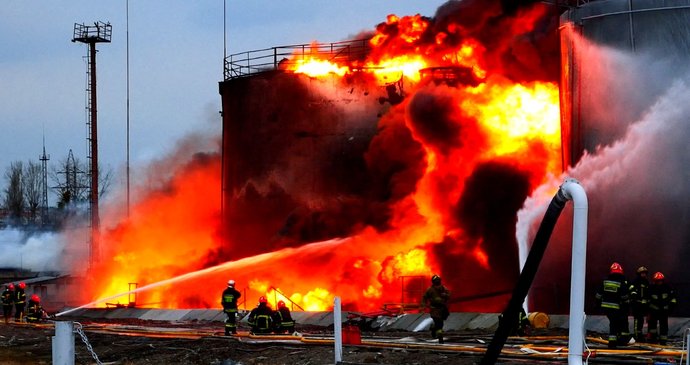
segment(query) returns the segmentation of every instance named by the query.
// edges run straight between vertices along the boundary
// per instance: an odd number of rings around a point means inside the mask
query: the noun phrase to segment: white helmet
[[[228,286],[233,287],[234,287],[235,283],[235,281],[231,279],[231,280],[228,281]]]

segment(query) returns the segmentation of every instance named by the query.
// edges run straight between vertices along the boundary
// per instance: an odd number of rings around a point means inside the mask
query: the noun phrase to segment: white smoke
[[[61,235],[56,233],[44,232],[29,232],[11,228],[0,230],[0,252],[4,252],[0,257],[0,267],[7,268],[12,268],[35,271],[33,272],[58,271],[61,267],[61,256],[65,245]]]

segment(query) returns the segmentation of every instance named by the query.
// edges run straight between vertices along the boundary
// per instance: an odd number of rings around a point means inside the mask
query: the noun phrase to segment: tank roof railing
[[[596,0],[543,0],[540,2],[547,4],[553,5],[558,7],[561,8],[572,8],[579,7],[593,1],[598,1]]]
[[[350,64],[354,61],[364,59],[370,50],[369,39],[360,39],[331,43],[317,43],[281,46],[232,54],[226,57],[224,61],[224,81],[252,75],[257,73],[282,69],[289,69],[291,64],[297,63],[311,56],[315,56],[320,59],[341,64]]]

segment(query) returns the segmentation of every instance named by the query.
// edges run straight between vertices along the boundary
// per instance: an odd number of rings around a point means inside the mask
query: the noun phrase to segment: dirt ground
[[[87,339],[102,364],[150,364],[155,365],[184,364],[243,365],[317,365],[335,363],[334,348],[333,344],[282,343],[278,341],[263,341],[256,343],[247,339],[222,336],[222,323],[183,324],[185,328],[195,328],[205,331],[206,335],[197,339],[173,338],[159,338],[137,335],[128,335],[90,331],[88,321],[80,321],[85,326]],[[427,364],[444,365],[466,365],[479,363],[481,357],[449,351],[422,349],[402,349],[359,346],[344,346],[341,364],[376,364],[399,365]],[[51,339],[55,334],[53,326],[44,325],[39,327],[23,324],[0,324],[0,364],[52,364],[52,350]],[[76,364],[97,364],[79,336],[75,336]],[[412,336],[428,337],[428,333],[406,333],[363,334],[363,336],[407,337]],[[301,328],[296,329],[306,335],[332,335],[321,328]],[[159,327],[175,326],[180,324],[146,322],[134,323],[130,320],[125,325],[142,325]],[[122,320],[109,325],[123,325]],[[454,334],[448,333],[450,341]],[[208,325],[217,326],[217,331]],[[249,329],[240,327],[241,332]]]
[[[300,341],[271,338],[254,339],[247,336],[231,337],[223,336],[223,322],[198,322],[188,323],[135,320],[112,320],[98,319],[96,323],[86,319],[70,318],[82,324],[88,341],[101,364],[139,364],[158,365],[181,364],[236,365],[320,365],[335,364],[334,345],[325,341]],[[379,364],[384,365],[478,365],[482,359],[484,350],[493,337],[493,331],[450,331],[445,333],[446,345],[440,346],[425,332],[403,332],[362,332],[362,337],[369,343],[384,343],[390,339],[410,338],[422,346],[354,346],[344,345],[341,365]],[[0,365],[52,364],[52,337],[56,334],[52,324],[29,325],[0,323]],[[539,346],[567,347],[567,332],[560,330],[542,330],[527,339],[511,338],[506,346],[521,347],[520,340]],[[567,358],[536,358],[523,355],[509,357],[502,355],[496,364],[566,364]],[[588,359],[591,364],[646,364],[655,363],[654,358],[606,357]],[[78,334],[75,338],[75,364],[98,364]],[[307,339],[332,339],[332,328],[298,326],[296,329]],[[457,350],[457,347],[474,344],[480,351]],[[240,325],[240,333],[247,333],[249,329]],[[175,337],[159,337],[166,333],[175,333]],[[605,346],[593,343],[594,347],[605,348]],[[190,338],[179,338],[188,333]]]

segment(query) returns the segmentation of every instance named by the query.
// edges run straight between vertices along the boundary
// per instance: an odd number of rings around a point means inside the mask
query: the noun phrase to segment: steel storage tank
[[[606,107],[614,109],[614,113],[594,113],[605,96],[592,91],[592,85],[600,86],[603,81],[607,88],[596,88],[614,90],[628,87],[629,78],[602,77],[602,74],[617,73],[620,67],[614,62],[603,65],[593,61],[588,43],[578,41],[584,39],[600,46],[606,46],[616,50],[631,52],[637,55],[645,55],[659,62],[663,59],[666,68],[673,69],[674,65],[686,65],[690,56],[690,0],[612,0],[608,1],[592,1],[564,12],[561,17],[561,36],[562,70],[561,93],[562,134],[564,166],[574,165],[585,151],[593,152],[598,145],[608,145],[624,133],[627,121],[636,121],[647,105],[644,100],[650,90],[640,90],[640,94],[630,93],[627,99]],[[649,88],[658,87],[653,79],[643,83]],[[651,74],[638,73],[637,78],[656,77]]]

